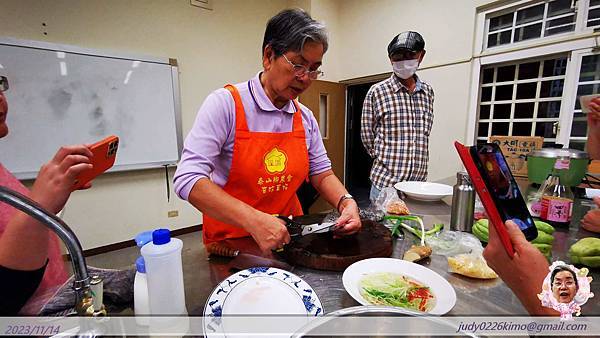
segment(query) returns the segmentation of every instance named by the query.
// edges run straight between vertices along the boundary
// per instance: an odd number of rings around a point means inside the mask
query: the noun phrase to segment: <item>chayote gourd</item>
[[[538,236],[534,239],[530,242],[532,243],[537,244],[547,244],[552,245],[554,240],[554,238],[552,235],[538,229]]]
[[[537,229],[542,231],[546,233],[551,235],[554,233],[555,229],[554,227],[549,224],[545,222],[540,220],[539,220],[534,221],[534,222]]]
[[[551,225],[545,222],[537,220],[539,221],[535,221],[535,225],[538,231],[538,236],[530,242],[535,246],[547,257],[551,256],[552,249],[552,245],[554,240],[553,234],[555,230]],[[474,223],[472,228],[472,232],[480,241],[485,242],[489,242],[489,221],[486,219],[480,219]]]
[[[569,255],[572,263],[585,265],[591,267],[600,267],[600,238],[591,237],[587,237],[580,240],[571,246],[569,250]]]

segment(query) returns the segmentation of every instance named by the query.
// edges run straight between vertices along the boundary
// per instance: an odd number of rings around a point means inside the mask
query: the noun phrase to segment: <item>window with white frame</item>
[[[590,0],[589,7],[587,15],[586,22],[587,27],[600,27],[600,0]]]
[[[584,149],[587,138],[587,117],[582,113],[579,101],[579,96],[600,93],[600,53],[594,33],[594,27],[600,27],[600,0],[576,0],[527,1],[523,0],[479,13],[480,47],[483,52],[477,61],[479,73],[474,79],[478,84],[476,111],[472,112],[476,128],[471,133],[477,142],[486,142],[490,136],[542,136],[546,145],[550,143],[559,143],[573,148]]]
[[[555,141],[557,124],[559,119],[560,109],[566,71],[567,57],[563,55],[548,58],[532,59],[512,63],[489,66],[483,68],[481,77],[478,130],[477,139],[484,142],[492,135],[525,136],[543,136],[547,142]]]
[[[579,68],[577,86],[576,98],[574,107],[573,116],[569,138],[570,148],[584,149],[587,138],[587,117],[582,111],[579,98],[580,96],[600,93],[600,54],[590,54],[581,56],[581,64]]]
[[[574,0],[553,0],[555,1],[543,2],[510,9],[499,14],[495,14],[487,20],[487,48],[533,39],[574,31],[576,18],[576,8]]]

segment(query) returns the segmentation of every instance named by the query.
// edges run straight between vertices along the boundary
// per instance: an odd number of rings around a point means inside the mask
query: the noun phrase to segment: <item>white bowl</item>
[[[417,200],[426,201],[438,201],[447,196],[451,196],[453,194],[453,190],[452,186],[447,185],[438,183],[414,181],[406,181],[402,182],[399,182],[394,185],[395,188],[410,197]]]

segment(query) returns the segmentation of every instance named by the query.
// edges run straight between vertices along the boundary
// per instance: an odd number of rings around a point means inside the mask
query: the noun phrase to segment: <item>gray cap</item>
[[[388,46],[388,56],[392,57],[391,56],[400,51],[420,52],[420,51],[424,50],[425,42],[423,38],[419,33],[412,31],[407,31],[399,34],[395,37],[391,41]]]

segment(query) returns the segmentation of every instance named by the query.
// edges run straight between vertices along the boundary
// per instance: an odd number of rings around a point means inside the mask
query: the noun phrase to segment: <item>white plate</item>
[[[414,181],[402,181],[404,182],[399,182],[394,185],[396,189],[404,193],[408,196],[414,199],[424,201],[436,201],[440,200],[445,197],[453,194],[453,190],[452,186],[447,185],[438,183]]]
[[[456,293],[452,286],[441,276],[435,272],[418,264],[394,258],[373,258],[360,261],[351,265],[344,271],[342,279],[346,291],[357,301],[363,305],[372,305],[360,295],[360,282],[367,274],[387,272],[401,274],[429,287],[434,295],[436,301],[435,305],[428,313],[436,315],[443,315],[452,309],[456,302]]]
[[[291,272],[277,268],[255,267],[235,273],[224,280],[214,289],[207,301],[204,310],[204,335],[210,337],[226,337],[226,331],[220,317],[231,315],[280,315],[284,314],[297,315],[306,315],[308,323],[308,317],[322,315],[324,311],[319,298],[309,284]]]

